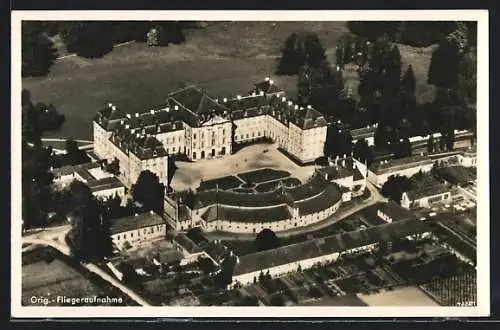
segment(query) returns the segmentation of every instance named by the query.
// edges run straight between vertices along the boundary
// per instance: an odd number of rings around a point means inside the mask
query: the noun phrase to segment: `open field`
[[[160,48],[152,48],[140,43],[133,43],[115,49],[101,59],[86,59],[75,56],[61,59],[51,68],[51,72],[45,77],[23,79],[23,87],[31,91],[33,100],[37,102],[53,103],[67,118],[61,130],[45,133],[51,137],[69,137],[85,139],[92,138],[92,129],[90,123],[97,109],[111,101],[128,113],[141,112],[163,105],[168,93],[178,88],[182,82],[196,84],[215,97],[224,97],[246,93],[252,88],[252,84],[267,76],[273,75],[277,58],[284,40],[290,33],[302,30],[309,30],[318,34],[326,50],[330,62],[334,63],[334,45],[340,35],[348,30],[343,22],[211,22],[205,24],[205,28],[186,31],[186,40],[184,44]],[[417,82],[417,99],[422,102],[433,97],[433,88],[425,83],[432,48],[423,49],[400,45],[404,71],[409,62],[413,65]],[[293,98],[296,88],[296,76],[287,77],[272,77]],[[349,74],[348,80],[356,79],[355,75]]]
[[[296,178],[303,182],[309,178],[313,173],[314,165],[300,167],[277,150],[277,145],[272,145],[266,144],[268,152],[264,153],[261,144],[256,144],[244,148],[238,152],[220,159],[202,160],[194,163],[188,162],[176,162],[177,169],[174,175],[171,185],[174,190],[179,191],[189,189],[187,188],[196,189],[200,184],[201,180],[207,180],[229,176],[238,173],[265,168],[272,168],[289,172],[291,176]]]
[[[22,270],[22,301],[23,305],[33,305],[30,301],[31,296],[42,297],[51,297],[56,298],[57,296],[80,297],[91,297],[95,295],[99,296],[102,293],[100,289],[76,271],[59,260],[56,259],[49,264],[44,261],[40,261],[27,265],[23,265]],[[50,300],[48,305],[61,305],[54,301]]]
[[[411,286],[390,291],[383,291],[378,293],[366,295],[361,294],[356,295],[369,306],[395,306],[399,307],[412,306],[438,306],[440,305],[426,295],[426,294],[416,287]]]

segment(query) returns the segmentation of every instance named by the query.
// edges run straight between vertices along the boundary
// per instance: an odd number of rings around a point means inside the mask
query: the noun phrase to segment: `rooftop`
[[[164,220],[158,215],[154,213],[151,212],[147,213],[142,213],[137,215],[114,219],[109,220],[109,225],[111,234],[116,234],[138,229],[152,226],[165,224]]]
[[[297,262],[330,254],[343,252],[351,249],[368,245],[379,242],[403,238],[412,235],[420,234],[431,231],[426,224],[419,220],[413,219],[408,220],[400,221],[368,228],[363,230],[353,231],[338,235],[334,235],[282,247],[275,249],[247,255],[240,257],[239,262],[236,267],[234,272],[234,276],[255,272],[290,263]]]
[[[143,134],[143,132],[136,132],[125,125],[121,124],[116,127],[111,136],[111,142],[112,142],[125,153],[131,153],[141,160],[168,156],[161,142],[153,135]]]
[[[423,198],[428,197],[439,195],[450,191],[450,186],[449,188],[446,184],[442,184],[440,183],[435,185],[423,187],[418,189],[414,189],[407,192],[408,198],[411,200],[415,200]]]
[[[402,170],[424,165],[433,164],[433,160],[425,155],[416,155],[418,156],[407,157],[405,158],[382,161],[373,164],[368,168],[376,174],[381,174],[391,172],[401,171]]]
[[[178,244],[185,250],[189,253],[193,254],[203,252],[203,250],[187,236],[183,233],[179,233],[174,237],[174,241]]]

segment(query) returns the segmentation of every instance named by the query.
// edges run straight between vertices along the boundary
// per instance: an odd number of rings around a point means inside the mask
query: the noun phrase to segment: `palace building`
[[[112,159],[116,157],[122,170],[121,178],[126,185],[133,184],[142,170],[149,170],[157,174],[162,182],[167,181],[167,155],[184,154],[192,161],[222,157],[232,153],[232,145],[257,140],[261,138],[268,138],[279,144],[280,148],[301,163],[308,163],[323,155],[323,149],[327,131],[327,123],[322,114],[310,106],[302,107],[295,104],[284,96],[284,92],[275,85],[273,80],[267,78],[261,82],[247,95],[221,100],[212,98],[203,90],[191,85],[169,94],[164,108],[138,113],[126,113],[110,102],[106,108],[99,110],[93,122],[94,140],[94,151],[97,156],[104,159]]]
[[[343,203],[363,194],[366,187],[366,179],[350,156],[330,162],[328,166],[318,168],[307,182],[291,187],[281,183],[273,190],[267,192],[253,193],[238,192],[215,189],[200,191],[196,193],[181,192],[176,195],[167,196],[165,200],[165,210],[166,218],[170,225],[177,230],[184,231],[194,228],[200,228],[204,231],[220,231],[238,233],[257,233],[267,228],[277,232],[303,227],[325,220],[336,212]]]

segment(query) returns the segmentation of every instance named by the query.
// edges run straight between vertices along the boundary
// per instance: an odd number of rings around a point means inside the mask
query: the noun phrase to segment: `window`
[[[247,138],[249,138],[249,134],[247,132],[246,137]]]
[[[223,129],[222,132],[223,135],[225,135],[225,129]]]
[[[176,151],[176,147],[173,147],[173,153],[177,152]]]
[[[120,235],[117,235],[117,239],[119,240],[120,239]]]
[[[252,132],[252,137],[255,137],[255,132]]]
[[[193,139],[196,140],[196,134],[197,133],[193,134]]]
[[[169,154],[169,148],[166,148],[166,153]]]

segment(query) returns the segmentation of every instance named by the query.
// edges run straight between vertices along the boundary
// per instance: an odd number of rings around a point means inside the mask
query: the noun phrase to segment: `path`
[[[386,199],[382,197],[376,188],[372,184],[368,183],[367,186],[371,193],[370,197],[349,209],[339,211],[326,219],[317,223],[307,226],[299,228],[295,228],[277,233],[278,237],[287,237],[305,234],[322,229],[351,216],[365,208],[380,202],[384,202]],[[241,240],[246,241],[255,239],[256,234],[217,232],[207,232],[203,235],[210,240]]]
[[[70,225],[65,225],[61,226],[48,228],[42,231],[38,231],[33,233],[29,233],[22,237],[22,244],[33,244],[50,246],[67,256],[71,256],[70,252],[70,248],[66,242],[65,238],[70,229]],[[142,306],[152,306],[132,290],[111,276],[111,275],[104,271],[96,265],[92,263],[82,263],[80,264],[89,271],[98,275],[103,279],[118,289],[137,303]],[[25,246],[25,250],[29,248]]]

